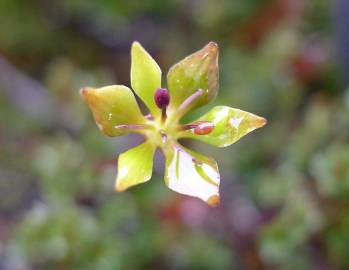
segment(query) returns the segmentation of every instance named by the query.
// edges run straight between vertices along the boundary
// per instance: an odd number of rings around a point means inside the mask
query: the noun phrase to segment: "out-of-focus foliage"
[[[333,269],[349,269],[348,251],[349,247],[349,91],[340,75],[349,73],[340,66],[341,54],[335,49],[342,47],[335,35],[336,21],[331,16],[336,1],[267,0],[171,1],[39,1],[1,0],[0,8],[0,269],[11,270],[54,269]],[[171,65],[212,39],[220,45],[220,91],[215,103],[243,109],[268,118],[268,126],[243,139],[225,151],[187,140],[186,144],[215,158],[220,163],[222,204],[213,210],[199,201],[175,194],[163,186],[163,159],[155,157],[155,177],[147,184],[123,193],[113,193],[116,163],[115,153],[120,153],[140,142],[139,137],[109,139],[100,134],[78,94],[78,89],[85,85],[98,86],[113,84],[129,85],[129,48],[133,40],[140,40],[165,70]],[[194,120],[208,110],[204,107],[190,115]]]

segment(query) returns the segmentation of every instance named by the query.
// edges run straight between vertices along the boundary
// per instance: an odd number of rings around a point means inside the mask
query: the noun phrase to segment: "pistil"
[[[170,97],[167,89],[165,88],[159,88],[155,91],[154,100],[158,108],[161,109],[161,119],[162,123],[164,123],[167,117],[167,113],[166,111],[170,101]]]

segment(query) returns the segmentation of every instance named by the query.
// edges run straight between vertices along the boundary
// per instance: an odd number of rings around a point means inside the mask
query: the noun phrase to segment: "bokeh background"
[[[0,0],[0,270],[45,270],[190,269],[301,269],[349,269],[349,91],[347,87],[349,76],[349,2],[345,0],[332,1],[320,0],[161,0],[139,1],[104,0],[96,1],[74,0]],[[165,74],[170,66],[213,40],[220,45],[220,92],[215,102],[191,115],[197,115],[214,105],[224,104],[268,117],[268,125],[227,148],[219,149],[198,142],[186,141],[190,147],[216,159],[220,166],[222,202],[218,208],[210,208],[199,200],[179,195],[166,188],[163,182],[163,161],[161,156],[155,157],[155,171],[152,181],[119,194],[113,191],[117,154],[141,142],[140,137],[130,136],[111,139],[103,136],[97,129],[90,113],[78,94],[81,87],[114,84],[129,84],[130,46],[133,40],[139,40],[159,63]]]

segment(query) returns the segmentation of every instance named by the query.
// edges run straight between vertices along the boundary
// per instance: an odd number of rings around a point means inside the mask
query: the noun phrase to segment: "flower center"
[[[169,91],[165,88],[159,88],[155,91],[154,98],[155,103],[159,109],[161,109],[161,119],[154,119],[152,116],[146,117],[149,121],[149,125],[153,127],[147,132],[147,137],[151,140],[157,145],[162,146],[169,141],[175,141],[179,133],[191,130],[194,134],[199,135],[205,135],[209,134],[213,131],[214,127],[214,123],[207,121],[200,121],[192,123],[193,124],[182,125],[178,123],[180,117],[184,115],[190,108],[195,100],[202,96],[204,92],[203,90],[199,89],[194,93],[186,99],[183,102],[176,110],[175,112],[171,112],[171,115],[167,116],[167,109],[170,102],[170,98]]]

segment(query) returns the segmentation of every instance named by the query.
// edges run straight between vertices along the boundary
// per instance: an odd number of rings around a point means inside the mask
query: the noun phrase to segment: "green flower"
[[[148,181],[152,177],[153,157],[156,149],[161,148],[166,160],[165,183],[171,189],[180,193],[200,198],[211,205],[219,204],[219,187],[220,177],[215,160],[190,150],[179,144],[177,139],[188,138],[200,140],[218,147],[224,147],[232,144],[248,133],[266,124],[266,119],[247,112],[225,106],[218,106],[191,123],[181,124],[180,119],[190,111],[208,103],[216,97],[218,90],[218,47],[216,43],[210,42],[202,49],[190,55],[172,67],[167,74],[167,88],[161,88],[161,70],[155,61],[138,42],[134,42],[131,51],[131,84],[134,91],[145,104],[149,110],[149,115],[143,115],[138,106],[133,93],[128,87],[121,85],[106,86],[98,89],[86,87],[81,90],[81,94],[89,106],[99,129],[106,135],[113,137],[131,133],[138,133],[144,135],[145,141],[141,144],[119,155],[118,162],[118,172],[115,187],[117,191],[122,191],[132,186]]]

